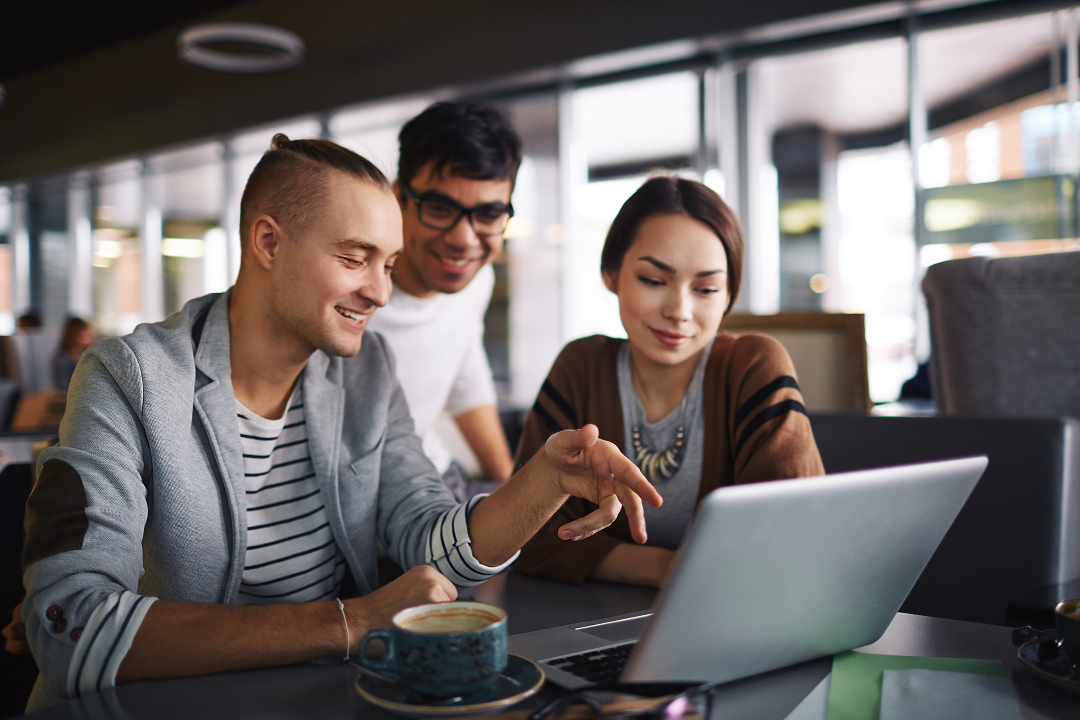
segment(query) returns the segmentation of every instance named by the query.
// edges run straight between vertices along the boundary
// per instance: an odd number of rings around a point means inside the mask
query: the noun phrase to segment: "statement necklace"
[[[637,408],[638,402],[636,396],[631,404],[632,431],[631,436],[637,464],[642,472],[649,481],[654,483],[658,481],[667,480],[677,471],[683,459],[687,397],[690,392],[686,392],[679,407],[680,419],[677,427],[673,444],[666,450],[662,452],[655,452],[646,448],[642,442],[640,424],[638,419]]]

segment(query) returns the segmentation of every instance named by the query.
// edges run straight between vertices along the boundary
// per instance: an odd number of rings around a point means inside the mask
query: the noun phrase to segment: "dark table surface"
[[[186,718],[241,720],[260,718],[304,718],[388,720],[397,717],[365,703],[353,690],[354,669],[337,662],[218,674],[194,678],[133,683],[97,695],[48,708],[32,715],[37,720],[86,720],[92,718],[127,720]],[[882,638],[864,650],[884,654],[999,659],[1016,688],[1025,719],[1080,719],[1080,695],[1072,695],[1044,683],[1018,664],[1008,628],[912,615],[898,614]],[[468,596],[507,608],[510,634],[518,633],[638,611],[652,606],[656,591],[617,584],[593,582],[577,587],[511,572],[473,589]],[[829,673],[832,658],[823,658],[726,684],[716,696],[713,718],[781,720]],[[549,684],[527,704],[534,705],[560,692]]]

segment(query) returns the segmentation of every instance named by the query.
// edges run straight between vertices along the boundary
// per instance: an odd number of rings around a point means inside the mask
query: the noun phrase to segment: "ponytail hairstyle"
[[[240,230],[242,239],[246,238],[253,220],[261,214],[269,215],[289,232],[303,227],[311,216],[319,213],[325,205],[328,193],[329,180],[334,172],[340,172],[389,192],[390,184],[382,172],[372,163],[358,154],[331,141],[322,139],[308,139],[290,140],[285,134],[279,133],[273,136],[270,149],[265,152],[249,177],[241,201]]]

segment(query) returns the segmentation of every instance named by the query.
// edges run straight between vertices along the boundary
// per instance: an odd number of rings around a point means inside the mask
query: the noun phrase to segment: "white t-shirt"
[[[483,345],[484,317],[494,286],[494,270],[488,265],[479,271],[471,283],[459,293],[438,295],[423,299],[412,296],[395,286],[387,306],[375,311],[368,328],[379,332],[388,340],[397,362],[397,374],[414,420],[416,434],[422,438],[425,452],[442,474],[454,458],[433,430],[436,420],[444,408],[454,417],[480,406],[496,404],[497,397],[490,367]]]

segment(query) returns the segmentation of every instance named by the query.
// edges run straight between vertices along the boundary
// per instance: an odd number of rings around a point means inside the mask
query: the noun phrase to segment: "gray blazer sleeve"
[[[436,469],[424,453],[420,438],[416,435],[404,393],[396,376],[396,363],[388,343],[378,334],[372,333],[364,339],[365,345],[378,343],[383,361],[384,382],[389,386],[385,407],[385,426],[380,443],[377,527],[379,537],[391,558],[404,569],[425,563],[426,540],[439,516],[457,505],[457,501],[446,487]]]
[[[457,585],[464,587],[482,582],[507,567],[514,558],[496,568],[482,565],[473,557],[467,523],[468,513],[480,498],[466,506],[458,503],[423,450],[420,438],[415,434],[406,399],[394,372],[395,364],[390,348],[379,336],[372,334],[364,342],[378,338],[385,355],[390,387],[384,434],[382,440],[378,522],[379,537],[391,558],[404,569],[423,564],[431,564]]]
[[[27,504],[23,561],[26,596],[22,612],[32,652],[49,686],[64,689],[70,663],[78,641],[87,647],[95,638],[81,636],[95,610],[110,598],[122,593],[136,593],[143,570],[142,536],[147,517],[146,485],[148,446],[130,398],[121,389],[114,374],[123,375],[126,386],[138,388],[137,363],[129,348],[120,340],[100,343],[83,357],[72,379],[68,407],[60,429],[60,444],[42,453],[39,473]],[[98,640],[114,643],[116,632],[96,633]],[[125,618],[138,624],[146,608]],[[107,370],[100,355],[108,355],[113,371]],[[135,627],[124,630],[131,637]]]

